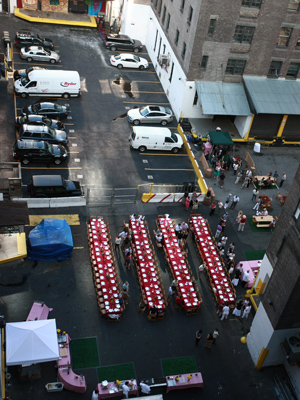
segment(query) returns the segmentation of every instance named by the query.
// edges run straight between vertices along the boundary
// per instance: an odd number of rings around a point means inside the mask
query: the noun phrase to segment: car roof
[[[44,117],[44,116],[36,114],[30,114],[23,116],[26,117],[28,121],[30,120],[39,121],[39,120],[41,121]]]
[[[35,37],[38,35],[31,33],[33,32],[27,31],[18,31],[17,33],[16,31],[16,36],[25,37]]]
[[[48,132],[49,130],[48,126],[41,125],[37,125],[23,124],[23,131],[38,132]]]
[[[146,106],[148,107],[150,111],[157,111],[164,112],[165,110],[165,108],[160,106],[152,105],[148,105],[150,106]]]
[[[39,149],[44,149],[45,147],[45,143],[44,141],[30,140],[18,140],[18,148],[21,149],[30,149],[34,148]]]
[[[122,53],[118,55],[122,56],[120,57],[123,58],[128,58],[126,59],[130,58],[133,59],[135,55],[134,54],[126,53]]]
[[[40,102],[39,105],[40,103],[40,107],[41,109],[48,108],[55,108],[55,103],[47,102]]]
[[[36,186],[61,186],[63,182],[63,179],[61,175],[33,175],[32,177],[32,181],[35,187]]]
[[[28,49],[30,51],[41,51],[46,50],[41,46],[27,46],[26,49]]]
[[[129,39],[131,38],[127,35],[121,34],[108,34],[110,35],[106,35],[106,39],[109,40],[109,38],[116,39]]]

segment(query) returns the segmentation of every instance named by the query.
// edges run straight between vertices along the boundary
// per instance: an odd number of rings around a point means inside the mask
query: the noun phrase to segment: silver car
[[[60,61],[60,56],[54,51],[49,50],[44,48],[40,46],[28,46],[30,47],[25,47],[21,48],[20,55],[21,58],[27,60],[28,62],[35,61],[41,61],[53,63],[53,64]]]
[[[173,121],[173,113],[171,109],[164,107],[153,105],[149,105],[141,108],[132,109],[128,111],[127,116],[129,122],[135,125],[139,125],[141,123],[151,123],[155,124],[158,123],[164,126]]]

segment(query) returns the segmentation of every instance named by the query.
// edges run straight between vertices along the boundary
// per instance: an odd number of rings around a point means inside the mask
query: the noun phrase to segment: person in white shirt
[[[227,319],[229,314],[229,307],[226,305],[225,305],[222,310],[222,316],[221,320],[225,319],[223,318]]]
[[[243,312],[242,318],[246,318],[247,319],[251,310],[251,305],[249,305],[246,307],[245,308]]]
[[[92,394],[92,400],[98,400],[99,398],[99,393],[98,389],[95,389]]]
[[[232,203],[230,207],[228,208],[233,209],[234,209],[238,203],[240,199],[239,198],[237,195],[234,195]]]
[[[244,273],[242,281],[242,286],[245,287],[249,281],[250,279],[249,273],[250,271],[248,270]]]
[[[140,384],[141,392],[145,394],[149,394],[151,391],[151,390],[150,386],[143,382],[140,382]]]
[[[130,382],[126,381],[125,384],[122,385],[123,395],[124,393],[124,398],[128,399],[128,394],[130,390],[129,385],[128,387],[129,383]]]

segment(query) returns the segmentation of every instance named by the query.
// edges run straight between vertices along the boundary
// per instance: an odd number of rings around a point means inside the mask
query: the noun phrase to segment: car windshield
[[[29,52],[30,50],[30,48],[29,47],[25,47],[25,52]]]
[[[55,130],[51,128],[49,128],[49,132],[54,139],[55,137]]]
[[[177,135],[172,132],[171,133],[171,137],[174,141],[175,142],[177,143],[178,142],[178,138]]]
[[[53,148],[52,144],[51,144],[47,142],[45,142],[45,148],[51,153],[53,153]]]
[[[45,49],[44,50],[46,54],[51,55],[51,52],[49,50]]]
[[[22,77],[24,78],[21,78],[21,82],[23,86],[26,86],[28,83],[29,82],[31,81],[26,77]]]
[[[135,61],[140,62],[140,58],[138,56],[134,55],[133,58],[134,56]]]
[[[61,105],[57,104],[54,105],[54,106],[57,111],[62,111],[63,109]]]
[[[44,39],[41,35],[37,34],[37,36],[40,40],[44,41]]]
[[[147,115],[149,112],[147,107],[142,107],[140,110],[140,114],[143,116]]]
[[[32,108],[33,112],[38,112],[40,108],[40,103],[36,103],[32,105]]]
[[[131,38],[131,43],[134,44],[136,42],[132,39]]]
[[[22,124],[26,123],[27,119],[27,118],[26,114],[24,117],[23,115],[20,119],[20,123]]]
[[[30,67],[26,69],[26,74],[30,74],[29,73],[34,70],[34,68],[32,67]]]
[[[48,126],[51,126],[51,120],[49,118],[43,117],[42,119],[43,123],[44,123]]]
[[[172,111],[168,108],[165,108],[165,112],[170,115],[172,115]]]
[[[119,56],[117,56],[113,57],[117,60],[120,60],[121,58],[120,54]]]

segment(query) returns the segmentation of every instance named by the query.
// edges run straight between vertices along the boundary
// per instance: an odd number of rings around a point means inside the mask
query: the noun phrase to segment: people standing
[[[218,224],[215,235],[215,239],[217,239],[220,235],[222,231],[222,226],[219,224]]]
[[[235,181],[235,184],[238,184],[240,181],[242,177],[242,173],[240,170],[237,175],[237,177]]]
[[[185,209],[187,212],[189,207],[190,201],[189,196],[187,196],[185,202]]]
[[[246,215],[243,215],[241,219],[238,227],[238,231],[244,231],[245,224],[247,220],[247,219]]]
[[[98,400],[99,398],[99,393],[98,389],[95,389],[92,393],[92,400]]]
[[[126,380],[125,384],[122,385],[122,389],[124,397],[124,398],[128,399],[128,394],[130,390],[129,386],[129,382],[127,381]]]
[[[279,186],[279,187],[283,187],[282,186],[286,179],[286,173],[284,172],[281,178],[281,180]]]
[[[223,188],[224,184],[225,178],[226,177],[224,171],[222,171],[219,176],[219,183],[218,181],[220,188]]]
[[[209,333],[206,338],[206,342],[204,347],[207,348],[209,348],[210,350],[213,341],[213,337],[211,333]]]
[[[218,216],[219,214],[220,216],[223,211],[224,206],[221,200],[219,200],[218,203]]]
[[[234,195],[232,203],[230,207],[230,209],[234,209],[238,203],[240,199],[239,198],[237,195]]]
[[[222,315],[221,320],[224,320],[224,318],[227,319],[229,314],[229,309],[228,305],[225,305],[222,310]]]
[[[144,382],[140,382],[141,393],[148,394],[150,394],[151,390],[151,387]]]
[[[127,252],[125,255],[125,267],[128,269],[126,270],[130,270],[131,260],[132,257],[131,252]]]
[[[217,328],[216,327],[212,335],[213,337],[212,345],[213,344],[215,343],[218,336],[219,336],[219,332]]]
[[[256,187],[253,191],[253,192],[252,196],[251,201],[255,200],[256,202],[257,196],[259,193],[258,189]]]
[[[251,310],[251,305],[249,305],[245,307],[243,313],[242,318],[246,318],[247,319]]]
[[[234,309],[232,314],[239,318],[241,316],[241,312],[243,305],[243,301],[241,300],[236,304],[235,309]]]
[[[199,279],[201,278],[201,274],[207,269],[207,265],[205,261],[204,260],[203,264],[201,264],[198,268]]]
[[[213,201],[210,207],[210,209],[211,209],[209,214],[210,216],[214,215],[214,214],[216,207],[216,203],[217,202]]]
[[[238,270],[237,270],[233,279],[232,278],[232,283],[235,287],[237,286],[239,282],[239,278],[241,274],[242,273]]]
[[[200,328],[197,332],[196,330],[196,338],[195,345],[197,346],[202,337],[202,331]]]
[[[242,280],[242,287],[245,287],[249,281],[250,280],[250,276],[249,274],[250,270],[247,270],[244,274]]]
[[[274,181],[274,183],[278,183],[277,182],[279,175],[277,171],[275,171],[273,175]]]
[[[236,220],[234,224],[239,224],[243,215],[243,211],[241,210],[240,210],[237,215]]]
[[[120,247],[122,240],[122,238],[120,237],[116,237],[115,240],[115,250],[116,252],[120,252]]]
[[[175,294],[175,292],[172,287],[171,285],[168,290],[168,296],[167,301],[169,302],[174,294]]]

